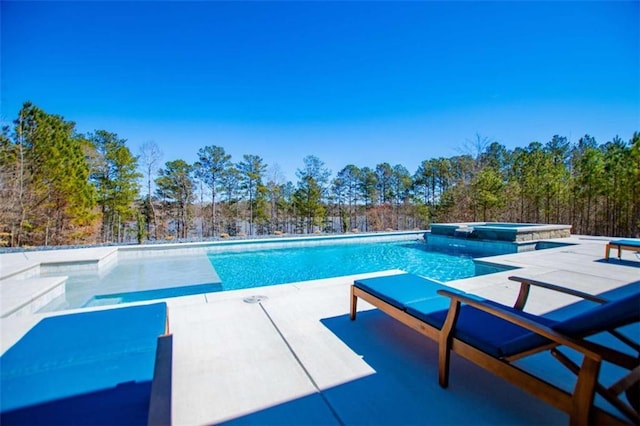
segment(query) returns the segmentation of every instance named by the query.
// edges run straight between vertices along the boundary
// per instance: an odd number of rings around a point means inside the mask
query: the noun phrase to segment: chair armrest
[[[577,297],[597,303],[605,303],[607,300],[590,294],[560,286],[527,278],[515,276],[510,276],[509,280],[515,281],[521,283],[519,295],[514,305],[514,309],[523,310],[527,300],[531,285],[552,290]]]
[[[438,290],[437,293],[451,299],[452,303],[463,303],[517,325],[540,335],[559,345],[563,345],[571,348],[581,353],[590,358],[597,360],[603,359],[602,346],[589,342],[573,338],[560,333],[542,324],[521,316],[516,315],[512,312],[495,305],[489,305],[480,300],[475,297],[459,293],[446,290]]]

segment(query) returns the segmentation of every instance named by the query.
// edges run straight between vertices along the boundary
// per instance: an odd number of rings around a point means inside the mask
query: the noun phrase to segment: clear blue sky
[[[555,133],[575,141],[587,132],[603,143],[618,135],[627,141],[640,126],[640,7],[638,2],[289,2],[65,2],[1,1],[1,120],[12,121],[25,100],[74,122],[82,133],[104,128],[127,140],[134,154],[145,141],[154,140],[164,152],[163,162],[179,158],[193,162],[200,147],[219,144],[239,162],[243,154],[258,154],[270,165],[278,164],[288,179],[296,181],[295,172],[306,155],[317,155],[334,174],[347,164],[375,167],[378,163],[404,164],[413,174],[421,161],[432,157],[456,155],[479,134],[513,148],[533,141],[548,142]]]

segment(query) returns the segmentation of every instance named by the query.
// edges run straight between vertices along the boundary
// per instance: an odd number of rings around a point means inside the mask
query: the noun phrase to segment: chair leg
[[[354,287],[352,286],[350,291],[351,293],[351,303],[350,314],[350,318],[352,321],[355,320],[356,316],[357,302],[357,296],[355,296],[354,291]]]
[[[570,414],[570,425],[583,425],[590,424],[589,418],[593,404],[594,395],[601,364],[601,361],[585,357],[579,372],[576,385],[574,390],[572,411]]]
[[[447,388],[449,380],[450,361],[453,333],[459,312],[460,308],[460,302],[452,299],[448,313],[440,333],[439,344],[439,385],[443,388]]]
[[[439,384],[443,389],[448,387],[450,367],[450,345],[445,342],[441,342],[439,346]]]

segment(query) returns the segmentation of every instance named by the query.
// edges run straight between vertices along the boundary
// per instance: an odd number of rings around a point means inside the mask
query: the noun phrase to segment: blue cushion
[[[462,305],[454,333],[455,337],[495,357],[505,357],[525,351],[546,344],[549,340],[524,328],[467,305]],[[614,329],[631,323],[640,321],[640,293],[636,293],[621,299],[599,305],[583,313],[563,321],[556,321],[540,316],[530,314],[487,300],[482,301],[490,305],[498,306],[517,315],[528,319],[567,335],[577,337],[601,331]],[[437,309],[442,303],[430,300],[411,304],[406,312],[439,329],[443,326],[448,308]]]
[[[560,322],[553,327],[556,330],[569,336],[580,337],[587,333],[592,334],[596,332],[614,329],[621,326],[640,321],[640,291],[623,298],[599,305],[589,310],[571,318]]]
[[[109,389],[127,382],[150,382],[153,377],[157,342],[157,337],[165,333],[166,313],[166,303],[144,305],[72,314],[45,318],[37,324],[19,341],[0,357],[0,408],[1,412]]]
[[[450,299],[436,294],[439,289],[459,292],[438,282],[410,274],[397,275],[359,280],[353,282],[355,286],[364,290],[400,309],[405,309],[407,313],[438,329],[444,324],[450,303]],[[507,357],[549,343],[549,340],[529,330],[470,306],[462,305],[454,333],[455,337],[495,357]],[[484,303],[499,307],[512,313],[571,336],[580,336],[585,333],[613,329],[640,320],[640,292],[636,291],[630,295],[614,301],[599,305],[567,320],[559,321],[531,314],[487,300],[468,295]]]
[[[410,303],[406,305],[406,312],[409,314],[438,329],[442,327],[444,320],[441,313],[444,313],[445,318],[451,302],[451,298],[440,296]]]
[[[454,333],[455,337],[495,357],[504,357],[545,344],[548,340],[524,328],[468,305],[462,305]],[[407,312],[427,323],[439,329],[443,326],[449,309],[436,310],[438,304],[434,301],[413,303],[407,307]],[[548,325],[554,324],[556,322],[533,315],[487,300],[481,300],[486,304],[500,307],[522,317]]]
[[[444,289],[452,290],[451,288],[436,281],[411,274],[400,274],[396,275],[356,280],[354,283],[355,286],[400,309],[404,309],[408,304],[419,301],[435,297],[442,297],[437,294],[437,290]]]
[[[614,245],[624,245],[628,246],[639,247],[640,249],[640,239],[622,239],[618,240],[614,240],[609,242],[609,244]]]

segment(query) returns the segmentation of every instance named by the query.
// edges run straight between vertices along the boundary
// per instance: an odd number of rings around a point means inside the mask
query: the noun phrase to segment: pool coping
[[[65,290],[64,286],[67,279],[66,275],[57,277],[51,277],[33,278],[25,280],[8,280],[2,284],[0,311],[0,318],[4,318],[34,313],[55,298],[64,294]]]

